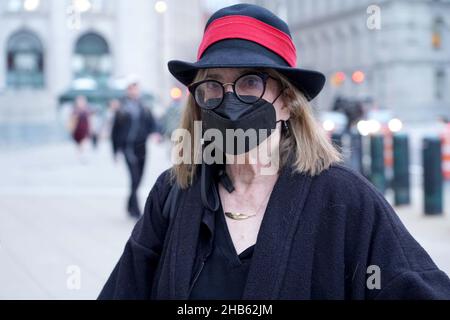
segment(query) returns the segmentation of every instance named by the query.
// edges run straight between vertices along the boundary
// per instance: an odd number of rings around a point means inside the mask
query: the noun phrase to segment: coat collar
[[[200,189],[200,179],[196,179],[192,186],[186,192],[182,198],[182,208],[179,209],[174,224],[174,231],[173,238],[175,243],[172,253],[170,288],[170,296],[176,299],[188,299],[189,291],[197,248],[199,234],[202,217],[204,209],[201,198]]]
[[[303,208],[311,183],[311,178],[305,174],[294,173],[291,165],[286,165],[282,170],[271,194],[263,220],[259,231],[243,296],[244,299],[276,299],[279,295],[285,270],[286,269],[293,238],[303,214]],[[170,282],[170,295],[176,299],[188,299],[190,285],[196,253],[199,232],[204,210],[200,194],[200,178],[196,180],[192,187],[187,190],[183,207],[179,212],[174,227],[175,247],[173,253],[172,273],[173,277]],[[305,297],[310,293],[305,289]]]
[[[269,200],[267,208],[258,235],[254,253],[252,259],[243,298],[252,300],[263,299],[276,299],[279,295],[285,270],[287,266],[290,251],[294,236],[303,213],[303,207],[309,191],[311,180],[309,176],[302,174],[294,173],[291,166],[286,166],[283,170],[275,185]]]

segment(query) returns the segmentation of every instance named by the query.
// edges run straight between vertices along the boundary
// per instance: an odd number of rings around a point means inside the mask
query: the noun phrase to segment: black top
[[[210,253],[197,275],[194,275],[192,291],[191,290],[190,299],[198,300],[202,299],[215,300],[227,299],[234,300],[241,299],[243,293],[252,256],[253,255],[254,245],[248,248],[238,255],[236,251],[229,232],[222,207],[220,206],[219,210],[214,213],[215,219],[215,225],[212,229],[211,237],[213,237],[212,248]]]

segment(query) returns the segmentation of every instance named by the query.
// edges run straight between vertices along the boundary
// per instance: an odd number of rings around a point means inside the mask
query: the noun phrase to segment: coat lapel
[[[264,299],[275,299],[279,296],[285,270],[287,266],[290,251],[293,239],[303,212],[303,207],[308,194],[311,182],[311,177],[303,174],[293,173],[291,166],[286,165],[283,169],[270,197],[266,211],[259,232],[243,296],[243,299],[249,299],[253,300]],[[309,295],[305,286],[305,298]]]
[[[199,179],[197,179],[193,186],[187,190],[184,199],[183,204],[178,211],[174,227],[174,247],[172,252],[171,261],[172,276],[170,283],[170,295],[175,299],[187,299],[188,297],[191,279],[197,248],[199,230],[204,209],[201,201]]]
[[[302,210],[310,188],[311,177],[303,174],[294,173],[288,164],[282,171],[270,197],[268,205],[260,229],[242,299],[276,299],[280,294],[284,273],[287,266],[290,251],[294,235],[298,228],[299,222],[305,214]],[[194,185],[187,190],[174,222],[174,242],[171,254],[170,298],[179,299],[188,299],[190,285],[197,248],[199,230],[204,209],[201,199],[199,178]],[[305,285],[303,295],[306,299],[309,295],[309,285]],[[305,249],[305,255],[309,251]],[[310,263],[313,258],[309,257]],[[307,278],[304,283],[308,283]]]

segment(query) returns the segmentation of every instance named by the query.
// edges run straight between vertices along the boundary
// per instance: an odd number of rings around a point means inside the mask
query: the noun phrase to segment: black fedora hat
[[[168,62],[168,69],[174,77],[186,86],[192,83],[198,70],[209,68],[268,68],[276,70],[282,74],[310,100],[317,96],[325,84],[325,76],[317,71],[296,68],[297,56],[288,25],[274,14],[268,10],[259,6],[250,4],[237,4],[219,10],[210,17],[205,27],[203,38],[198,50],[197,61],[192,63],[178,60],[172,60]]]

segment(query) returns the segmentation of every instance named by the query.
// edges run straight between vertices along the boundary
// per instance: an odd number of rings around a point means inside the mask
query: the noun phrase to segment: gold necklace
[[[245,220],[249,218],[255,217],[263,205],[269,197],[272,191],[271,189],[266,196],[264,200],[258,207],[255,214],[248,215],[243,213],[226,211],[224,212],[227,217],[234,220]]]
[[[226,211],[225,214],[228,218],[230,218],[234,220],[245,220],[252,217],[256,216],[256,214],[251,215],[247,215],[242,213],[237,213]]]

